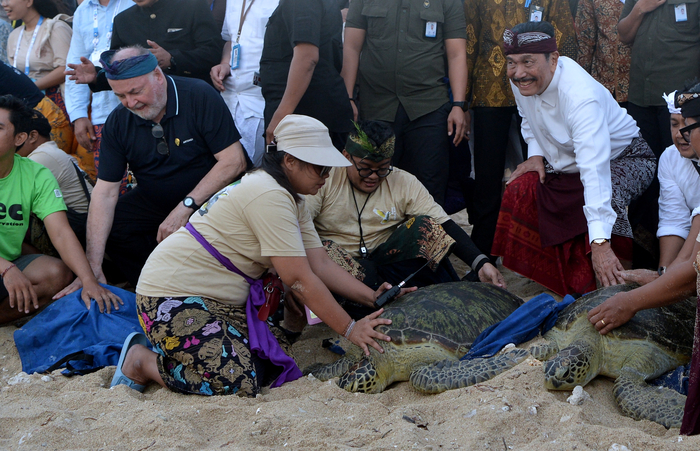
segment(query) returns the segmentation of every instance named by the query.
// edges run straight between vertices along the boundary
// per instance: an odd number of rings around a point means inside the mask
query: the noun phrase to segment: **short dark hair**
[[[32,131],[36,130],[39,135],[47,139],[51,139],[51,126],[48,120],[42,113],[37,110],[32,110],[32,116],[31,120],[26,130],[20,130],[28,134]]]
[[[0,109],[6,109],[9,113],[9,120],[14,128],[14,135],[24,132],[29,128],[32,121],[32,109],[28,107],[24,101],[12,95],[8,94],[9,95],[0,96]]]
[[[547,34],[551,37],[555,37],[555,30],[552,24],[548,22],[544,21],[538,22],[526,22],[520,23],[516,25],[512,28],[512,32],[517,34],[533,32],[539,32]]]

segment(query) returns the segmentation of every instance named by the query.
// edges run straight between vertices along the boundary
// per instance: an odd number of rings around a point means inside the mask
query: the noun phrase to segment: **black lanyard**
[[[366,199],[363,205],[362,209],[359,209],[357,203],[354,191],[354,186],[350,183],[351,187],[351,191],[358,216],[358,221],[360,236],[360,245],[359,250],[361,258],[367,258],[368,254],[366,246],[364,241],[362,225],[361,220],[361,215],[365,208],[370,196],[374,193],[373,192],[368,194]]]

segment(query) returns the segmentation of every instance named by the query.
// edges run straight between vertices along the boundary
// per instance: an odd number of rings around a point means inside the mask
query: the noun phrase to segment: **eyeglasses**
[[[312,164],[312,166],[317,174],[320,176],[318,177],[324,177],[329,174],[329,173],[332,168],[333,167],[323,166]]]
[[[700,122],[697,122],[682,128],[678,131],[682,134],[683,139],[687,142],[690,143],[690,138],[692,130],[696,128],[700,127]]]
[[[376,173],[380,178],[384,178],[388,176],[393,170],[392,166],[385,167],[377,169],[366,168],[362,168],[358,167],[356,161],[355,163],[354,157],[351,157],[353,164],[357,170],[360,177],[363,178],[367,178]]]
[[[157,123],[152,128],[152,136],[157,139],[162,139],[157,145],[157,152],[161,155],[169,155],[169,147],[167,142],[164,136],[164,130],[161,124]]]

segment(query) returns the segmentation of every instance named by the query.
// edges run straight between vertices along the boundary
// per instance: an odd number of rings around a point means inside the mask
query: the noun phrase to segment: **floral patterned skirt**
[[[158,370],[166,385],[173,391],[188,394],[215,395],[236,394],[244,396],[254,396],[260,392],[261,387],[268,385],[279,375],[280,369],[250,352],[245,308],[226,305],[212,299],[200,297],[151,297],[137,294],[137,309],[140,323],[158,355]],[[291,345],[280,328],[268,323],[284,352],[291,356]]]

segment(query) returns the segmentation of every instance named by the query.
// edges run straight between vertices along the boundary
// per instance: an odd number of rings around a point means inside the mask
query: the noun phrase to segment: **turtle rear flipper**
[[[314,364],[304,369],[303,374],[312,374],[317,380],[326,381],[336,377],[338,377],[345,373],[355,362],[345,357],[343,357],[330,364],[322,365]]]
[[[452,389],[462,388],[486,381],[524,361],[530,353],[523,349],[516,349],[506,353],[489,358],[481,358],[463,361],[444,360],[415,370],[410,376],[410,384],[418,391],[426,393],[438,393]]]
[[[675,391],[661,387],[654,387],[647,384],[642,374],[626,366],[614,383],[613,392],[615,399],[623,414],[638,420],[645,419],[656,422],[668,428],[681,426],[686,397]]]

